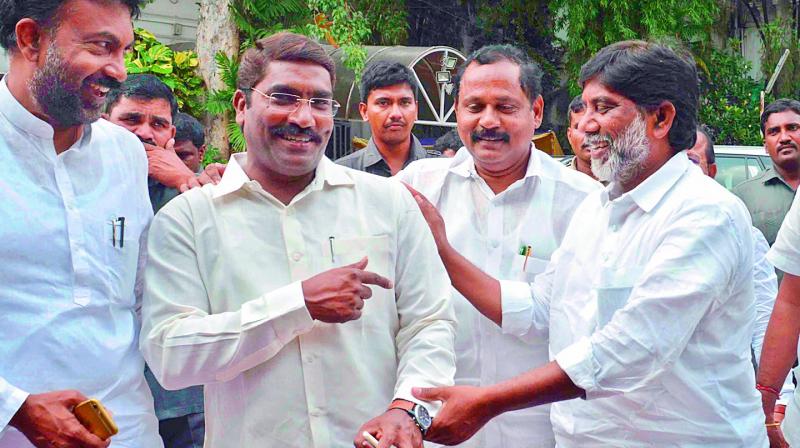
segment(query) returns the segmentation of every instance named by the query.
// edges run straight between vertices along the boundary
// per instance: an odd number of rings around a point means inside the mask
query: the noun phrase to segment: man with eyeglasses
[[[335,65],[320,46],[303,36],[282,32],[262,40],[243,55],[234,100],[237,121],[247,141],[247,153],[233,155],[220,183],[189,191],[164,206],[150,227],[143,307],[142,351],[158,380],[169,389],[205,384],[206,447],[320,447],[365,446],[364,431],[381,440],[381,447],[420,448],[435,405],[412,397],[411,386],[452,384],[454,371],[454,318],[449,299],[449,281],[431,235],[411,195],[398,183],[337,165],[323,156],[338,105],[332,98]]]
[[[391,177],[414,161],[440,155],[425,149],[411,131],[418,116],[418,106],[413,87],[416,83],[410,69],[400,63],[387,61],[377,61],[367,66],[362,75],[360,88],[361,96],[359,111],[364,121],[368,122],[372,136],[365,148],[337,160],[338,164],[385,177]]]

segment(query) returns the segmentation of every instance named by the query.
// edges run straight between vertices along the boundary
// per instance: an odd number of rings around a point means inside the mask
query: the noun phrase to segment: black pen
[[[120,224],[120,247],[121,249],[124,245],[124,235],[125,221],[125,217],[119,217],[118,220]]]
[[[330,236],[329,239],[329,243],[331,255],[331,262],[333,263],[335,262],[334,253],[334,245],[333,247],[334,239],[335,239],[334,236]]]

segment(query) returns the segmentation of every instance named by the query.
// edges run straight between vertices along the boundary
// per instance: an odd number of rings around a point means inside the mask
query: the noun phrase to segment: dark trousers
[[[204,441],[204,413],[197,413],[170,419],[167,419],[159,421],[159,432],[164,444],[165,448],[202,448]]]

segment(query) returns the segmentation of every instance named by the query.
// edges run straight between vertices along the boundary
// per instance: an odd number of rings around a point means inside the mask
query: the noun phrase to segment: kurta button
[[[296,262],[300,261],[303,255],[299,252],[296,252],[292,254],[292,259]]]

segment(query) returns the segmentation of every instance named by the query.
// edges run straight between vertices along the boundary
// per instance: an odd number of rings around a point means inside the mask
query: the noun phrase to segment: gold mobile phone
[[[75,406],[73,412],[82,425],[86,427],[91,433],[99,437],[100,439],[105,440],[118,433],[118,428],[108,412],[99,400],[91,398]]]

